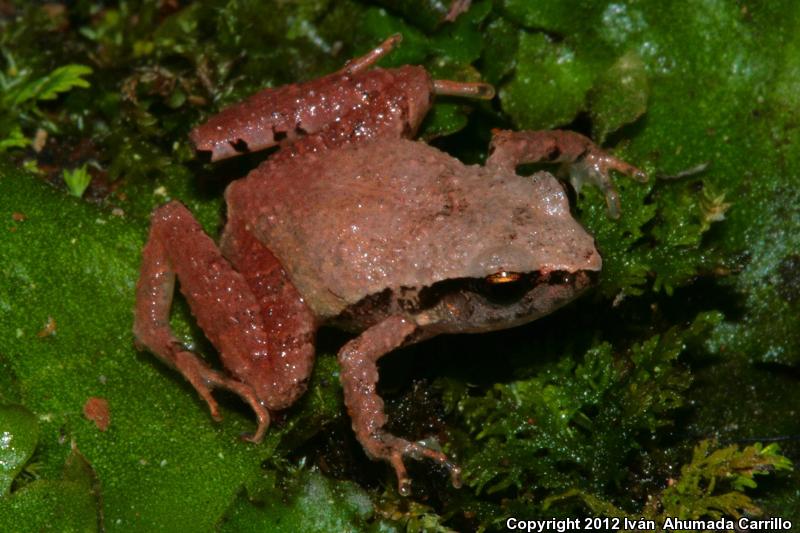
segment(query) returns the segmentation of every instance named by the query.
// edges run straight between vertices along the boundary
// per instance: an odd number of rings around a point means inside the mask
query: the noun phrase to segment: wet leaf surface
[[[32,455],[37,445],[39,429],[37,422],[33,414],[22,406],[16,405],[0,406],[0,426],[3,430],[0,434],[0,495],[5,496],[9,493],[14,480]]]

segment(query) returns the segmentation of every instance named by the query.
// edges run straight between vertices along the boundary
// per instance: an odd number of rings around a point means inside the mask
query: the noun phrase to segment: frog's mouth
[[[595,283],[598,273],[591,270],[580,270],[575,272],[559,271],[522,273],[501,271],[482,278],[462,278],[438,282],[419,291],[417,321],[432,333],[455,333],[482,332],[512,327],[532,321],[551,312],[569,302]]]
[[[469,286],[470,290],[482,296],[490,303],[496,305],[507,305],[522,300],[538,285],[573,286],[579,281],[580,273],[572,274],[561,271],[557,271],[544,274],[540,272],[524,273],[501,271],[485,277],[484,279],[471,279]]]
[[[527,323],[551,312],[572,300],[595,283],[598,272],[593,270],[582,270],[571,272],[557,270],[548,272],[538,271],[524,273],[500,271],[482,278],[458,278],[439,281],[418,290],[410,288],[389,289],[367,296],[330,321],[345,330],[361,331],[392,315],[401,314],[414,319],[420,328],[415,341],[442,333],[474,333],[504,329]]]

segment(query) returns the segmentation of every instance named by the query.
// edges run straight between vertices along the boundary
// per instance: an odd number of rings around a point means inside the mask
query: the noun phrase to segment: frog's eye
[[[536,277],[508,271],[500,271],[485,277],[477,285],[475,289],[480,294],[489,301],[496,304],[509,304],[517,301],[525,296],[535,283]]]
[[[491,284],[502,284],[517,281],[522,277],[522,274],[514,272],[501,271],[490,275],[485,278],[486,281]]]

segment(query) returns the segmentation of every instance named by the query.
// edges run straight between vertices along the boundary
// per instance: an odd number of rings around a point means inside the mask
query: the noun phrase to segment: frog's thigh
[[[397,476],[400,494],[410,494],[410,482],[403,463],[403,457],[408,456],[417,459],[427,457],[445,466],[449,469],[454,486],[460,486],[460,469],[451,463],[443,453],[389,434],[383,428],[387,420],[383,401],[376,392],[378,378],[377,359],[400,346],[416,329],[416,325],[408,319],[398,316],[393,316],[374,326],[346,344],[339,352],[338,357],[341,371],[340,378],[343,386],[345,403],[351,418],[353,428],[359,441],[371,458],[388,461],[394,468]]]
[[[241,378],[255,387],[261,400],[272,410],[288,408],[305,391],[307,382],[313,368],[316,321],[314,315],[290,280],[285,270],[272,252],[245,229],[245,224],[234,217],[228,221],[221,243],[222,252],[244,278],[259,305],[264,326],[268,334],[270,357],[242,363],[223,359],[223,363],[229,368],[246,368],[249,375]]]
[[[173,335],[169,325],[169,315],[172,299],[175,276],[181,281],[181,289],[198,323],[206,335],[225,358],[240,360],[266,355],[267,336],[259,311],[259,307],[243,276],[233,269],[187,209],[179,202],[170,202],[154,212],[148,241],[143,251],[143,262],[137,289],[134,330],[137,341],[174,367],[188,380],[207,403],[214,418],[219,420],[218,407],[211,394],[211,388],[221,388],[231,390],[250,404],[258,418],[259,426],[252,440],[261,440],[269,423],[269,413],[258,397],[253,387],[243,381],[234,379],[212,369],[194,354],[185,350]]]

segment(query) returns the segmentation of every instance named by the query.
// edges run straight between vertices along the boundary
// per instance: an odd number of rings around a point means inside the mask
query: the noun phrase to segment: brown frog
[[[260,442],[270,422],[270,412],[286,409],[303,394],[313,365],[315,333],[320,325],[331,324],[360,334],[341,348],[338,355],[345,401],[357,437],[369,457],[388,461],[395,469],[401,493],[409,494],[410,486],[403,458],[430,458],[448,468],[455,486],[459,485],[459,469],[441,452],[387,433],[382,400],[376,392],[378,359],[395,349],[443,333],[476,333],[518,326],[554,311],[589,288],[602,263],[592,238],[571,216],[565,188],[546,171],[522,178],[514,172],[518,164],[541,161],[567,164],[576,185],[588,179],[604,189],[611,212],[618,211],[618,200],[607,174],[611,168],[641,178],[639,170],[607,154],[582,135],[564,131],[523,132],[495,131],[486,166],[469,166],[413,138],[436,93],[491,98],[494,90],[486,84],[432,80],[423,67],[409,66],[388,70],[370,67],[400,40],[396,35],[336,73],[306,83],[265,90],[211,118],[190,134],[195,146],[217,160],[276,145],[281,149],[244,178],[231,183],[226,190],[227,222],[218,247],[181,203],[171,202],[155,210],[138,283],[134,331],[137,341],[180,372],[206,401],[215,420],[221,418],[211,391],[216,388],[231,390],[249,403],[258,418],[258,429],[248,440]],[[211,368],[174,338],[168,323],[176,276],[200,327],[219,352],[226,373]]]

